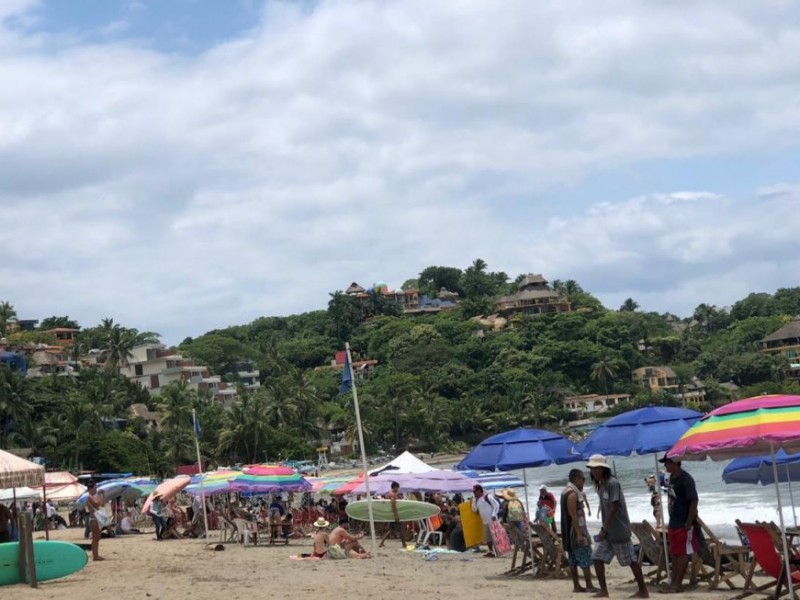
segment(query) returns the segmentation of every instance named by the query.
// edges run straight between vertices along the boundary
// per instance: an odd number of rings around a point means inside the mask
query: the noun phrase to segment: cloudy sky
[[[629,295],[645,309],[688,315],[700,302],[728,305],[750,292],[800,285],[800,9],[793,0],[743,0],[738,2],[461,0],[202,1],[198,0],[1,0],[0,10],[0,299],[13,302],[21,319],[67,314],[89,327],[108,315],[127,326],[160,332],[167,343],[266,315],[283,315],[325,307],[330,291],[383,279],[395,288],[430,264],[466,267],[477,256],[510,275],[539,271],[549,279],[574,279],[614,309]]]

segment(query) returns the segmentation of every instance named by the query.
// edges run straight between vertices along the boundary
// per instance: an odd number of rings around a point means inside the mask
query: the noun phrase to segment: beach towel
[[[511,552],[513,548],[510,541],[507,533],[501,523],[497,521],[492,521],[489,526],[496,556],[501,557]]]

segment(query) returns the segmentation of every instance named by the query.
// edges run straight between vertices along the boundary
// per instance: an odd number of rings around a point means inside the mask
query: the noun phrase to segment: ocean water
[[[726,484],[722,479],[722,472],[728,461],[684,461],[682,467],[694,477],[699,495],[698,515],[718,536],[727,541],[739,543],[734,527],[737,518],[743,521],[764,520],[778,522],[777,498],[774,485]],[[655,472],[656,467],[653,455],[624,457],[609,457],[616,469],[616,474],[622,485],[631,522],[645,519],[654,524],[649,492],[644,480],[647,475]],[[588,470],[581,461],[567,465],[553,466],[526,470],[528,485],[527,493],[531,508],[535,512],[539,486],[544,484],[558,497],[565,485],[570,468],[583,468],[587,475],[586,492],[593,511],[588,521],[589,530],[595,534],[601,526],[595,510],[599,505],[598,497],[588,478]],[[785,524],[789,527],[795,524],[787,483],[781,485],[781,498],[783,503]],[[794,483],[793,488],[796,511],[800,519],[800,485]],[[523,471],[514,471],[515,476],[523,477]]]

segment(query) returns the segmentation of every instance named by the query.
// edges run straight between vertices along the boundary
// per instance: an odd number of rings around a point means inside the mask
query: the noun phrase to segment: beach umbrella
[[[289,476],[297,474],[295,469],[283,465],[265,464],[249,465],[243,469],[242,472],[248,475],[265,476]]]
[[[156,486],[155,490],[148,496],[142,508],[142,514],[147,514],[153,499],[156,493],[160,494],[163,501],[167,502],[190,484],[191,477],[187,475],[180,475],[164,481]]]
[[[574,453],[574,443],[562,435],[545,430],[521,428],[491,436],[474,448],[455,468],[459,470],[495,470],[506,471],[522,469],[524,485],[527,489],[527,469],[555,464],[564,464],[581,460],[580,455]],[[531,514],[529,506],[528,494],[526,492],[525,499],[527,515]],[[533,548],[531,528],[528,526],[530,548]]]
[[[586,459],[595,453],[610,456],[629,456],[633,454],[654,454],[655,472],[658,473],[659,467],[657,453],[669,450],[678,439],[695,423],[704,415],[700,412],[678,407],[655,407],[651,406],[625,412],[605,421],[578,445],[577,451]],[[670,573],[670,563],[666,537],[662,535],[666,569]],[[661,512],[664,516],[660,478],[656,476],[656,484]]]
[[[354,489],[364,482],[364,477],[363,473],[357,476],[352,477],[345,483],[338,487],[332,491],[332,495],[346,495],[352,493]],[[372,478],[370,481],[372,482]]]
[[[312,492],[319,494],[332,494],[335,490],[353,479],[352,475],[343,476],[339,474],[338,476],[316,477],[305,477],[312,485]]]
[[[722,475],[723,481],[728,484],[733,483],[771,485],[775,483],[774,473],[772,467],[772,460],[770,456],[760,456],[756,457],[740,457],[733,460],[724,468]],[[777,473],[779,483],[787,483],[793,515],[794,524],[797,528],[797,520],[792,487],[792,480],[797,481],[800,477],[800,453],[788,454],[783,450],[779,450],[775,455],[775,459],[778,466]]]
[[[730,403],[714,410],[697,422],[681,437],[666,455],[676,460],[722,460],[744,456],[754,456],[770,454],[781,529],[786,573],[791,572],[780,491],[778,484],[779,477],[776,453],[781,449],[789,453],[800,453],[800,395],[763,395]],[[787,575],[789,594],[793,596],[793,580]]]
[[[477,482],[461,472],[438,469],[422,473],[383,473],[369,478],[370,493],[382,495],[390,491],[392,482],[397,482],[402,492],[410,492],[414,491],[447,493],[466,492],[471,491]],[[350,492],[358,495],[366,493],[366,486],[363,481]]]
[[[232,490],[258,494],[282,492],[298,492],[311,491],[312,487],[310,483],[301,475],[290,469],[291,474],[281,475],[261,475],[248,473],[247,469],[228,482]]]
[[[192,476],[191,482],[183,491],[194,496],[204,493],[204,495],[216,495],[226,493],[233,491],[230,485],[230,481],[237,476],[241,474],[241,471],[229,470],[220,470]],[[202,479],[202,487],[200,484]]]
[[[0,450],[0,489],[23,487],[40,487],[44,485],[45,479],[45,470],[43,466],[37,464],[19,457],[6,451]]]
[[[508,472],[480,472],[472,470],[460,471],[468,477],[475,480],[479,484],[486,490],[496,490],[501,489],[526,487],[522,479]]]

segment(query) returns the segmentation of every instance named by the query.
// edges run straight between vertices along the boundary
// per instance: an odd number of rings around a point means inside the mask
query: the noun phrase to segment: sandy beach
[[[437,560],[425,560],[424,554],[401,551],[397,541],[391,541],[373,560],[307,561],[290,560],[290,556],[310,551],[311,539],[294,540],[287,546],[247,546],[226,543],[224,552],[205,551],[203,542],[195,540],[154,541],[152,534],[140,534],[101,540],[100,552],[106,561],[88,564],[82,571],[62,579],[41,583],[37,590],[21,585],[3,587],[3,596],[17,600],[51,598],[61,600],[109,599],[118,600],[164,599],[245,600],[255,597],[266,597],[299,599],[325,597],[341,598],[372,597],[402,594],[406,598],[461,598],[478,593],[483,597],[510,599],[546,595],[555,600],[589,596],[585,594],[573,594],[571,582],[567,579],[555,580],[535,579],[528,575],[510,577],[501,574],[510,567],[511,558],[486,559],[475,553],[437,555]],[[612,563],[608,570],[611,598],[626,598],[636,591],[629,570]],[[50,538],[83,543],[82,528],[53,531]],[[704,584],[681,597],[701,599],[709,597],[708,587]],[[715,598],[729,598],[737,593],[726,589],[711,593]],[[652,597],[662,596],[651,586]]]

